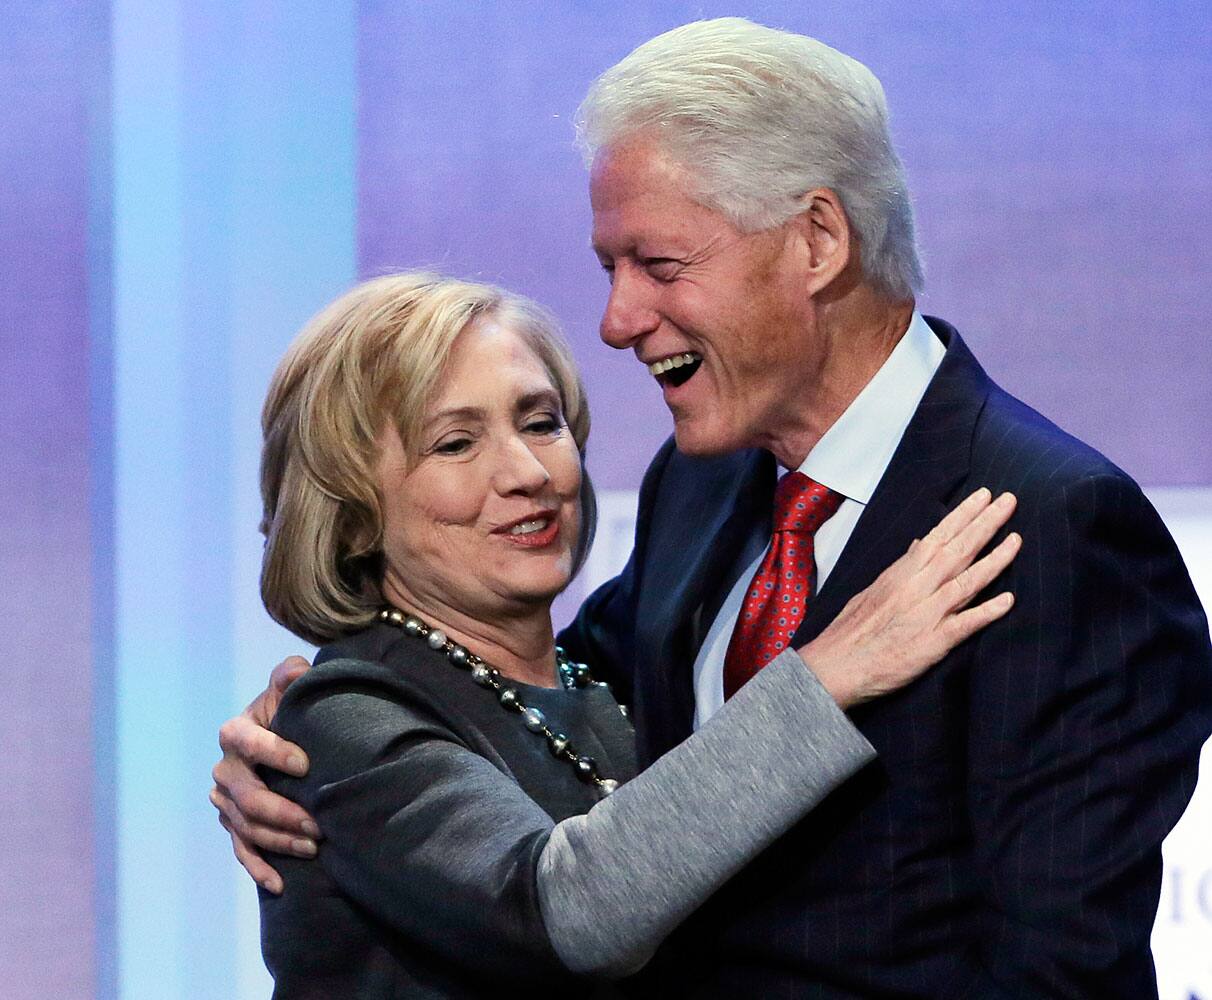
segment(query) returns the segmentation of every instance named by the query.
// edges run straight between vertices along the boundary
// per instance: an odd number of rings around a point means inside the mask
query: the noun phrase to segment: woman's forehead
[[[447,407],[460,397],[485,399],[502,396],[528,394],[543,390],[558,390],[544,360],[537,352],[530,338],[513,326],[493,318],[484,318],[469,324],[455,340],[445,365],[434,388],[427,411],[436,411]]]

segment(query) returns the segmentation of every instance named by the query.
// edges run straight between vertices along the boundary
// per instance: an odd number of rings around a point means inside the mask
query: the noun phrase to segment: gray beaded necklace
[[[543,713],[539,709],[526,706],[520,699],[517,689],[509,685],[500,672],[463,646],[453,642],[440,630],[430,626],[414,615],[392,608],[379,611],[378,620],[402,628],[406,634],[425,640],[431,649],[444,653],[452,665],[470,671],[471,678],[477,684],[493,691],[503,709],[520,714],[525,729],[544,739],[553,757],[567,761],[581,781],[594,787],[603,799],[617,789],[619,781],[599,776],[594,757],[578,753],[567,736],[550,728]],[[595,684],[586,665],[570,661],[561,648],[557,647],[557,672],[562,686],[567,690]],[[620,705],[620,711],[626,716],[626,709]]]

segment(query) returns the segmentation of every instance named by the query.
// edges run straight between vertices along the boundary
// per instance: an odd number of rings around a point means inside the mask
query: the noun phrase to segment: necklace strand
[[[542,711],[523,703],[516,688],[510,685],[497,669],[463,646],[452,641],[440,630],[429,625],[416,616],[390,607],[379,612],[378,620],[400,628],[407,634],[424,640],[432,650],[444,653],[451,664],[470,672],[471,678],[478,685],[494,692],[503,709],[520,715],[522,723],[529,732],[544,739],[553,757],[567,762],[581,781],[595,788],[600,797],[605,797],[617,789],[619,781],[599,776],[595,759],[576,750],[566,735],[549,727]],[[561,648],[556,646],[557,672],[562,686],[567,690],[602,683],[593,681],[587,665],[570,661]],[[624,707],[619,706],[623,716],[628,715]]]

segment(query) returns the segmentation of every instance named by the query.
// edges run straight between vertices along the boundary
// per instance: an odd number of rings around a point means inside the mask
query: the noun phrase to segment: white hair
[[[892,146],[884,90],[872,72],[861,63],[810,37],[764,27],[738,17],[688,23],[644,43],[595,80],[577,112],[578,144],[588,164],[601,149],[642,134],[691,174],[696,201],[723,214],[745,232],[778,226],[802,210],[801,196],[818,187],[836,192],[860,244],[863,273],[875,289],[898,301],[919,292],[924,280],[915,242],[913,214],[902,165]]]

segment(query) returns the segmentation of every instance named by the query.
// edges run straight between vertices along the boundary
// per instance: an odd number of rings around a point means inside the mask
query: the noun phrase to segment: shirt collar
[[[883,475],[916,409],[945,353],[946,348],[915,309],[908,329],[882,366],[806,457],[798,470],[847,498],[866,505]]]

